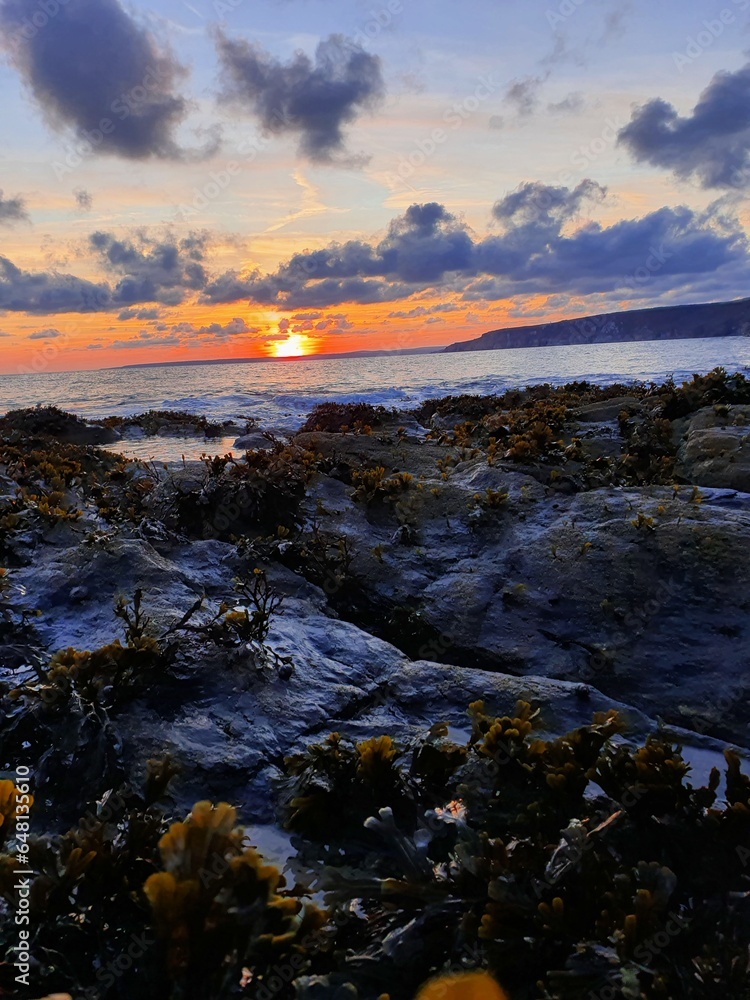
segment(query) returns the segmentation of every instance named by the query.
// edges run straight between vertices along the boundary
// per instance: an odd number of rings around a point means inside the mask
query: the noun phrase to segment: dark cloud
[[[98,284],[67,274],[23,271],[6,258],[0,255],[0,309],[41,315],[71,312],[99,312],[111,306],[111,291],[105,283]]]
[[[147,302],[157,302],[164,305],[177,305],[183,301],[188,293],[202,289],[208,280],[204,264],[207,240],[206,234],[192,234],[180,240],[170,237],[157,241],[142,233],[132,240],[117,239],[112,233],[96,232],[89,237],[90,246],[98,255],[107,270],[118,276],[112,291],[112,304],[118,306],[131,306]]]
[[[356,45],[343,35],[333,35],[318,45],[314,60],[298,51],[291,62],[283,64],[249,41],[230,39],[222,33],[217,33],[217,47],[224,74],[226,98],[256,116],[266,133],[299,135],[300,153],[316,163],[353,162],[345,147],[345,128],[362,113],[373,108],[384,94],[380,60]]]
[[[284,309],[321,309],[348,302],[367,303],[395,301],[431,289],[458,294],[465,300],[498,299],[517,295],[561,292],[584,295],[629,290],[649,297],[694,285],[707,277],[742,283],[750,276],[748,241],[739,223],[726,217],[718,205],[702,215],[684,207],[660,209],[640,219],[624,220],[608,227],[577,219],[586,203],[598,203],[605,195],[604,189],[588,179],[573,189],[528,183],[495,204],[492,215],[503,231],[479,239],[467,227],[440,204],[414,205],[392,223],[385,238],[376,244],[354,241],[296,255],[271,274],[229,272],[210,282],[203,291],[204,302],[219,303],[242,299]]]
[[[376,246],[358,241],[351,241],[320,250],[296,254],[273,275],[263,276],[258,272],[244,279],[235,272],[228,272],[209,284],[205,291],[206,302],[227,302],[248,298],[267,303],[289,303],[289,308],[325,308],[343,301],[376,302],[393,301],[411,294],[412,285],[430,285],[441,280],[444,273],[470,267],[472,251],[471,236],[441,204],[412,205],[404,215],[393,221],[384,240]],[[367,280],[371,278],[388,278],[388,282]]]
[[[63,335],[59,330],[52,328],[36,331],[28,336],[28,340],[44,340],[46,341],[62,337]]]
[[[78,189],[74,191],[77,208],[82,211],[90,211],[93,206],[93,199],[90,193],[83,189]]]
[[[574,190],[561,186],[556,187],[536,182],[526,182],[513,192],[507,195],[493,206],[492,214],[497,221],[518,230],[524,230],[528,227],[539,227],[559,231],[561,225],[579,215],[586,202],[600,202],[606,197],[607,191],[601,185],[589,179],[584,179]]]
[[[158,240],[141,233],[129,240],[118,239],[111,233],[95,232],[89,238],[89,246],[113,280],[97,283],[59,272],[26,272],[0,255],[0,310],[25,312],[41,315],[70,312],[96,312],[118,310],[119,319],[157,319],[159,308],[137,309],[139,303],[157,303],[161,305],[178,305],[188,296],[202,289],[208,281],[204,263],[208,239],[205,234],[191,234],[179,241],[169,236]]]
[[[659,97],[634,110],[630,123],[619,132],[618,140],[637,161],[669,169],[682,179],[695,177],[704,188],[745,187],[750,183],[750,64],[735,72],[722,71],[716,74],[689,115],[681,117],[673,105]]]
[[[29,221],[24,200],[18,196],[11,198],[5,198],[2,190],[0,190],[0,225],[13,225],[18,222],[25,221]]]
[[[177,158],[183,155],[173,135],[188,111],[186,100],[174,91],[183,70],[170,55],[159,50],[150,34],[133,19],[116,0],[69,0],[55,4],[57,11],[48,17],[37,0],[4,0],[0,6],[0,32],[17,68],[51,126],[59,129],[70,128],[97,151],[137,159],[152,157]]]

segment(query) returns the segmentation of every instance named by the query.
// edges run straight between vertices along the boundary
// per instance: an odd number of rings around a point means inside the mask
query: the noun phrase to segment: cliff
[[[444,354],[468,351],[659,340],[670,340],[747,335],[750,331],[750,298],[726,303],[715,303],[656,308],[612,313],[542,324],[489,331],[477,339],[453,344],[445,348]]]

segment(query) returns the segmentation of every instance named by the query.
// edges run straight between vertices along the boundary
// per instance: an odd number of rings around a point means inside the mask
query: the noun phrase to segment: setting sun
[[[309,342],[307,337],[293,334],[289,336],[286,340],[275,345],[274,350],[274,355],[280,358],[299,357],[310,353],[309,348]]]

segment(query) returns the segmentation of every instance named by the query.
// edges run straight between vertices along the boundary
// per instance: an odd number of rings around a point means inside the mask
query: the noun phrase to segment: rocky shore
[[[738,770],[750,750],[750,561],[750,382],[720,370],[683,385],[539,388],[492,397],[449,397],[401,414],[365,405],[317,407],[298,434],[284,440],[251,425],[216,428],[169,413],[91,424],[54,410],[14,411],[0,421],[0,672],[3,716],[0,757],[6,775],[21,763],[34,772],[36,982],[45,990],[99,990],[86,996],[373,998],[412,998],[421,982],[442,967],[489,965],[515,997],[572,997],[611,987],[613,996],[745,996],[750,849],[750,782]],[[236,437],[233,453],[163,466],[129,461],[114,453],[122,436],[186,433]],[[249,827],[247,837],[286,873],[287,889],[273,882],[232,832],[235,814],[195,811],[182,831],[180,862],[164,846],[171,818],[184,817],[196,800],[229,801]],[[197,830],[228,863],[202,909],[179,894],[181,884],[202,879],[179,868]],[[107,987],[98,975],[139,925],[157,942]],[[636,957],[674,911],[693,924],[676,944]],[[707,850],[723,855],[714,886],[686,874]],[[122,860],[135,828],[148,846]],[[287,981],[274,969],[302,955]],[[227,938],[221,947],[206,930],[211,919]],[[10,850],[13,802],[3,812]],[[86,925],[111,920],[102,938]],[[80,817],[89,815],[95,829],[81,834]],[[659,839],[678,827],[685,842]],[[65,941],[81,956],[59,958]],[[337,906],[347,915],[325,931]]]

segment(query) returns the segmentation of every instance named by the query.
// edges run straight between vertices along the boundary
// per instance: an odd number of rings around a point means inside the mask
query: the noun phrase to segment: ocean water
[[[149,409],[185,410],[217,420],[254,418],[262,427],[284,434],[297,429],[315,404],[325,401],[366,401],[405,409],[429,398],[458,393],[486,394],[543,382],[558,384],[584,378],[600,385],[616,381],[683,379],[721,365],[730,370],[750,371],[750,338],[738,337],[439,354],[336,359],[295,359],[280,361],[99,370],[93,371],[0,376],[0,412],[24,406],[53,404],[87,418],[140,413]],[[156,447],[140,445],[126,450],[134,455],[167,457],[164,443]],[[210,450],[219,451],[219,442],[213,442]],[[195,442],[186,450],[196,452]]]

